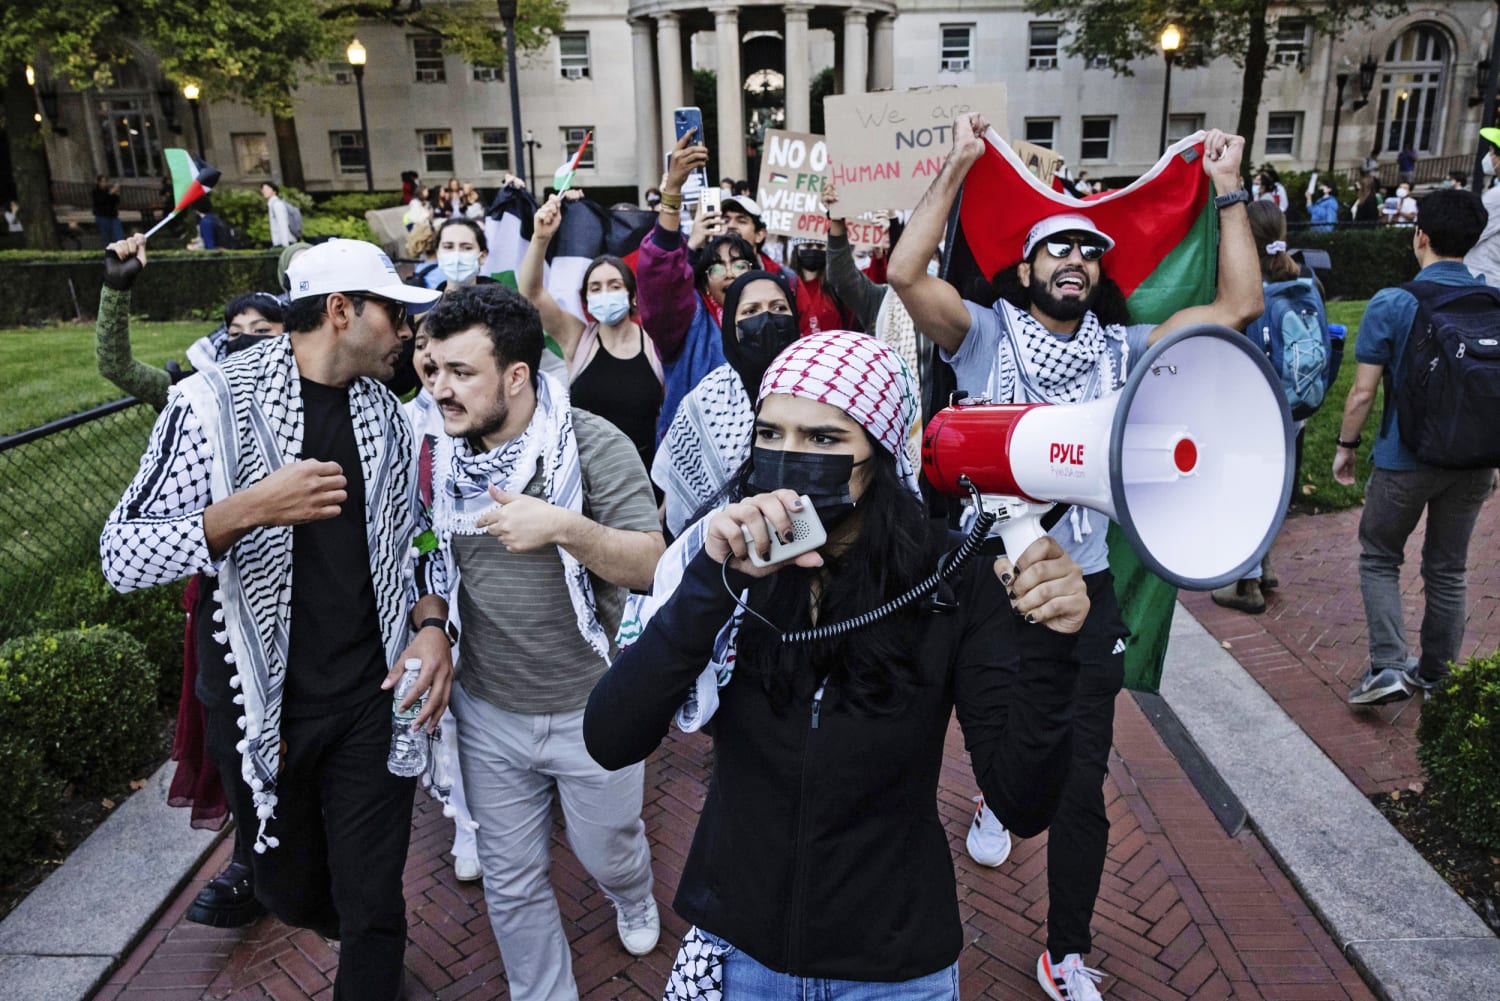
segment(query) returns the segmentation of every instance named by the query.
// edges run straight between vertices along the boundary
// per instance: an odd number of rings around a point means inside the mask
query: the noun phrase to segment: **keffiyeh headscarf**
[[[772,394],[786,394],[836,406],[860,424],[896,459],[898,475],[913,493],[920,496],[917,476],[918,460],[909,447],[912,428],[921,419],[917,383],[906,361],[892,347],[867,334],[833,330],[800,339],[776,358],[762,380],[756,405]]]

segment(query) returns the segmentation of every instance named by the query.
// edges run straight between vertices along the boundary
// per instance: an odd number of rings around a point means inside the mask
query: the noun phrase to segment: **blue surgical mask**
[[[587,298],[587,308],[589,313],[605,326],[613,326],[621,322],[630,312],[629,293],[624,290],[613,290],[591,294]]]
[[[478,274],[480,253],[476,251],[466,251],[446,252],[440,251],[437,256],[437,263],[448,282],[454,285],[466,285],[474,280]]]

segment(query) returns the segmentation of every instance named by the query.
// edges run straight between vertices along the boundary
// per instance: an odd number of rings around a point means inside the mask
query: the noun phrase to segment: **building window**
[[[1028,69],[1053,69],[1058,67],[1061,25],[1057,24],[1032,22],[1029,27]]]
[[[945,24],[940,27],[941,38],[940,67],[943,71],[959,72],[968,71],[971,67],[973,44],[974,24]]]
[[[503,67],[495,67],[475,65],[471,68],[473,81],[487,83],[504,81]]]
[[[506,128],[476,129],[474,134],[481,172],[508,172],[511,168],[511,159],[507,127]]]
[[[419,143],[423,164],[423,172],[429,176],[444,175],[452,175],[454,171],[454,162],[451,130],[430,130],[418,132]]]
[[[1418,24],[1410,28],[1388,47],[1383,68],[1377,124],[1379,129],[1377,148],[1390,153],[1409,150],[1419,154],[1434,154],[1441,148],[1439,101],[1451,57],[1451,49],[1446,35],[1433,24]]]
[[[564,126],[561,130],[561,134],[566,151],[565,158],[565,163],[571,163],[580,145],[593,130],[593,126]],[[591,138],[577,169],[583,169],[594,168],[596,161],[596,143]]]
[[[333,162],[336,173],[340,175],[362,175],[365,169],[366,153],[362,134],[358,131],[334,131],[329,133]]]
[[[330,77],[330,82],[336,85],[348,85],[354,83],[353,67],[346,61],[332,61],[327,64]]]
[[[1101,54],[1097,54],[1088,58],[1086,62],[1086,69],[1093,69],[1102,70],[1110,68],[1110,62],[1107,56]]]
[[[582,79],[590,76],[589,37],[588,32],[566,32],[558,34],[558,41],[562,76],[568,79]]]
[[[446,81],[445,63],[441,39],[433,36],[416,36],[411,38],[415,70],[415,80],[419,83],[441,83]]]
[[[1167,144],[1171,145],[1204,128],[1205,115],[1201,114],[1178,114],[1169,116],[1167,132]]]
[[[100,126],[108,175],[121,178],[155,178],[163,173],[163,150],[155,120],[144,98],[122,97],[101,102]]]
[[[245,175],[268,176],[271,171],[271,166],[267,136],[261,132],[250,134],[231,134],[232,146],[239,173]]]
[[[1036,145],[1049,149],[1055,149],[1058,119],[1052,118],[1028,118],[1025,122],[1025,140]]]
[[[1112,161],[1112,144],[1115,119],[1111,117],[1084,117],[1081,124],[1080,160],[1085,161]]]
[[[1278,20],[1272,56],[1274,63],[1278,65],[1294,66],[1299,69],[1304,68],[1307,54],[1310,46],[1311,26],[1305,18],[1283,17]]]
[[[1265,156],[1279,156],[1294,157],[1298,155],[1302,117],[1302,112],[1273,112],[1268,114],[1264,151]]]

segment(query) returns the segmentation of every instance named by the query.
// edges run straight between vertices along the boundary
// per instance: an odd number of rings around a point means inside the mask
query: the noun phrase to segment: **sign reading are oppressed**
[[[939,87],[827,97],[824,104],[830,155],[829,177],[837,189],[841,203],[853,215],[880,210],[912,209],[940,170],[953,144],[953,120],[964,114],[981,113],[1002,135],[1006,129],[1007,101],[1003,83],[962,87]]]
[[[824,181],[828,179],[829,157],[824,136],[807,133],[766,130],[756,198],[762,210],[762,220],[771,234],[822,241],[827,240],[828,220],[821,194]],[[850,242],[859,247],[881,247],[888,242],[888,222],[867,214],[864,218],[849,218],[845,224]]]

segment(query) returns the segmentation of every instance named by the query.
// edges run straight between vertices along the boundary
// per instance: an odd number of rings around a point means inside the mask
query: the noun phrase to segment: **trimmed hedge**
[[[1500,850],[1500,651],[1487,658],[1472,657],[1467,663],[1455,666],[1449,678],[1436,688],[1423,706],[1417,732],[1419,742],[1418,759],[1432,780],[1428,789],[1464,841],[1491,850]]]
[[[1381,226],[1344,226],[1328,231],[1313,231],[1309,229],[1295,229],[1288,233],[1287,241],[1292,248],[1325,250],[1330,254],[1332,273],[1325,290],[1328,297],[1357,300],[1368,299],[1381,289],[1410,281],[1419,270],[1412,247],[1413,229],[1409,227]]]
[[[155,747],[160,716],[155,712],[156,678],[143,646],[130,635],[103,626],[75,630],[41,631],[0,644],[0,742],[38,755],[47,772],[86,791],[96,790],[129,778],[150,756]]]
[[[46,770],[40,754],[34,749],[18,742],[0,738],[0,766],[7,780],[0,784],[0,881],[8,881],[11,874],[20,868],[39,852],[45,851],[59,810],[64,783]]]
[[[149,254],[150,265],[139,275],[133,290],[132,310],[152,321],[216,319],[226,301],[249,290],[279,290],[276,267],[280,251],[171,251]],[[77,317],[79,309],[86,318],[96,316],[103,276],[102,251],[36,252],[0,252],[0,287],[6,290],[0,301],[0,327],[36,325]]]

